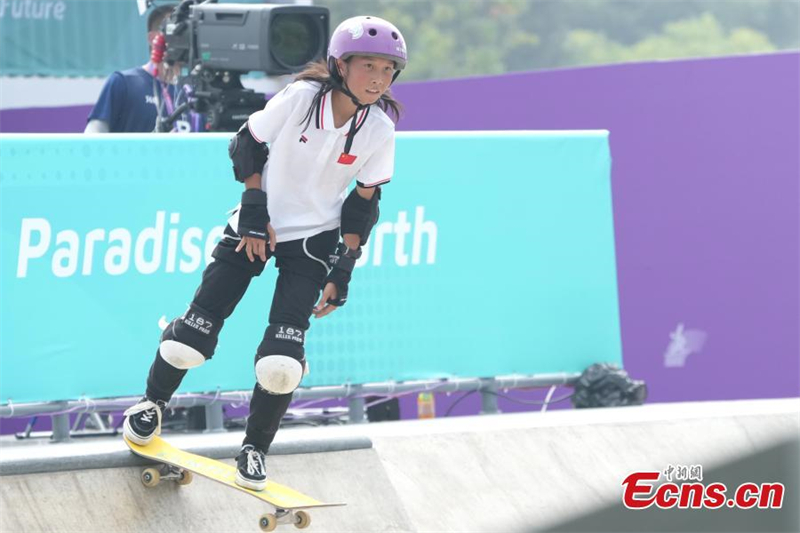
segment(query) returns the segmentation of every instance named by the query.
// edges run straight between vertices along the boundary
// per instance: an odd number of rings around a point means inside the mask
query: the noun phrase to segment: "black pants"
[[[267,246],[268,259],[274,255],[279,273],[269,315],[269,324],[287,324],[307,330],[310,326],[309,320],[314,306],[319,297],[327,272],[324,264],[329,254],[334,252],[339,238],[339,229],[334,229],[305,239],[277,243],[275,252],[271,254]],[[230,316],[245,293],[253,277],[260,275],[266,265],[257,256],[255,262],[250,262],[244,249],[237,253],[235,249],[239,242],[229,225],[225,231],[226,236],[217,246],[212,254],[215,259],[204,271],[201,284],[195,294],[193,303],[215,316],[224,320]],[[293,395],[269,395],[256,384],[253,390],[244,444],[251,444],[267,451],[272,442]],[[158,351],[147,381],[147,395],[150,399],[168,402],[179,386],[187,371],[175,368],[161,358]]]

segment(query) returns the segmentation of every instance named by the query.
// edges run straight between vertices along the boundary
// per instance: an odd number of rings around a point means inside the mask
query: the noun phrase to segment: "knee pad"
[[[224,321],[212,316],[200,307],[192,304],[183,316],[173,320],[162,333],[159,353],[166,362],[178,369],[189,369],[199,366],[212,357],[218,341],[218,335]]]
[[[305,329],[285,324],[273,324],[268,327],[263,340],[258,349],[256,355],[255,370],[257,381],[260,387],[269,394],[280,395],[289,394],[298,388],[303,377],[306,367],[304,353],[304,347]]]

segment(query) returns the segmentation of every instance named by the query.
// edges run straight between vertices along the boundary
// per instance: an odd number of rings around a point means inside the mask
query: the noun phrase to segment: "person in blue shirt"
[[[158,35],[163,22],[173,11],[175,4],[157,6],[149,15],[147,20],[148,38],[151,49],[151,60],[143,66],[112,73],[107,80],[97,101],[88,117],[84,133],[154,132],[156,128],[157,117],[164,119],[173,113],[175,108],[188,97],[186,87],[180,88],[175,84],[180,72],[180,65],[169,66],[163,62],[153,60],[153,39]],[[190,111],[178,117],[171,130],[180,132],[203,131],[205,125],[201,115]]]

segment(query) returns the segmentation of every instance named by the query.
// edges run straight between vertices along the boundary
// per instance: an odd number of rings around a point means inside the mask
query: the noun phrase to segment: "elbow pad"
[[[229,155],[233,163],[233,170],[235,178],[238,182],[243,182],[255,173],[261,173],[268,158],[269,150],[266,144],[258,141],[251,134],[246,121],[233,138],[230,140],[228,149]]]
[[[341,235],[350,234],[355,234],[359,235],[362,246],[367,243],[368,237],[379,218],[379,204],[381,192],[380,187],[376,187],[372,198],[367,200],[360,196],[355,188],[350,192],[343,205],[341,219]]]

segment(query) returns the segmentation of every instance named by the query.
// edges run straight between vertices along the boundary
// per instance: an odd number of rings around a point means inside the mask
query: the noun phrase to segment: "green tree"
[[[438,79],[593,64],[767,52],[774,50],[800,47],[800,0],[426,0],[330,0],[323,4],[331,9],[332,27],[351,15],[372,14],[392,21],[406,34],[410,63],[401,80]]]
[[[461,77],[475,75],[499,74],[508,71],[507,57],[523,57],[538,44],[537,36],[518,25],[518,17],[527,7],[528,2],[521,0],[423,1],[411,1],[352,2],[344,5],[338,2],[330,3],[332,26],[350,16],[361,14],[372,14],[391,20],[405,33],[408,43],[409,65],[403,76],[403,80]]]
[[[705,57],[770,52],[776,49],[765,35],[749,28],[735,28],[729,31],[725,31],[715,17],[708,12],[698,17],[669,23],[665,25],[661,33],[649,36],[630,46],[625,46],[608,38],[601,33],[587,30],[574,30],[569,32],[563,47],[569,57],[567,65],[597,64],[697,57]]]

